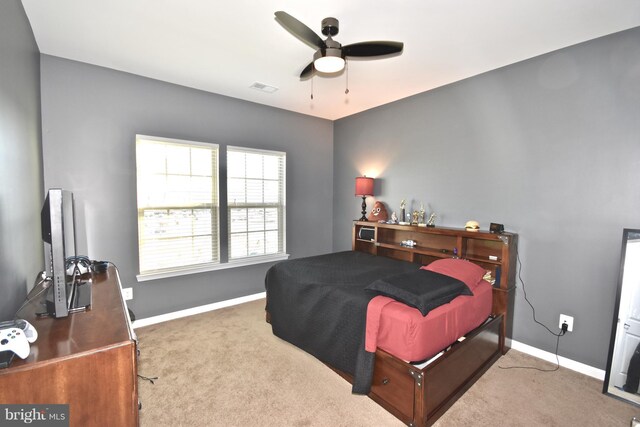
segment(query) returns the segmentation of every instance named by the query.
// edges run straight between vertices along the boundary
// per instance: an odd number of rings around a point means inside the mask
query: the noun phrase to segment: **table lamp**
[[[366,196],[373,196],[374,180],[375,179],[364,176],[360,177],[356,177],[355,182],[355,196],[362,196],[362,217],[358,220],[363,221],[367,221],[366,214]]]

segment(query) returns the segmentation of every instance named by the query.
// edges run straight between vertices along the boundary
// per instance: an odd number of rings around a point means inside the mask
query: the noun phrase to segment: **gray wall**
[[[351,219],[359,217],[360,201],[353,196],[354,177],[365,172],[377,177],[376,197],[397,212],[401,199],[413,200],[416,208],[422,202],[439,215],[437,225],[463,227],[467,220],[477,219],[485,230],[491,222],[504,223],[507,230],[519,233],[519,251],[527,294],[536,308],[536,317],[556,331],[560,313],[575,316],[574,331],[561,339],[559,354],[604,370],[612,323],[623,227],[640,227],[640,27],[499,69],[337,121],[334,126],[334,251],[350,247]],[[523,299],[523,284],[517,283],[514,339],[553,353],[556,339],[532,321],[532,312]]]
[[[40,233],[40,208],[42,201],[42,171],[39,52],[30,26],[20,0],[2,0],[0,6],[0,241],[0,320],[12,319],[16,311],[25,299],[27,289],[31,287],[37,272],[43,269],[43,248]]]
[[[332,210],[333,166],[333,126],[332,122],[86,64],[44,55],[41,58],[44,174],[46,188],[59,186],[74,192],[76,203],[79,251],[94,259],[110,260],[118,266],[124,287],[133,286],[134,299],[129,305],[139,319],[145,317],[264,291],[264,276],[271,263],[137,283],[135,276],[138,271],[135,154],[135,134],[142,134],[215,143],[225,146],[234,145],[283,151],[287,152],[287,251],[294,257],[330,252],[332,245],[330,214]],[[224,173],[225,155],[221,155],[221,169]],[[222,208],[221,230],[226,230]]]

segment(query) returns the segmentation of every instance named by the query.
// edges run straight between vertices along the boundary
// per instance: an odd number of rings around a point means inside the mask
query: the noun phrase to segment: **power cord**
[[[45,292],[49,288],[52,283],[52,279],[47,276],[45,271],[39,273],[32,288],[28,294],[25,300],[18,310],[15,312],[14,319],[15,320],[19,318],[18,316],[21,311],[28,305],[40,297],[41,294]]]
[[[537,370],[543,372],[555,372],[560,368],[558,352],[560,337],[564,336],[568,329],[568,323],[563,322],[560,333],[554,332],[544,324],[536,319],[535,308],[528,298],[526,292],[525,283],[521,277],[522,263],[519,256],[519,253],[516,246],[515,250],[517,263],[517,273],[518,279],[522,285],[523,295],[525,300],[532,309],[532,316],[535,323],[545,328],[548,332],[556,337],[556,345],[555,349],[556,367],[552,369],[544,369],[531,366],[511,366],[509,367],[497,366],[501,369],[526,369]]]
[[[137,373],[137,377],[141,379],[145,380],[149,382],[153,385],[156,383],[154,382],[160,378],[157,377],[148,377],[138,374]]]

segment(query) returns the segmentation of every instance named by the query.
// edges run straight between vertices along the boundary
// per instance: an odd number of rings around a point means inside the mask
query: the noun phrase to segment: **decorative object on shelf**
[[[429,227],[435,227],[435,221],[437,217],[436,213],[434,212],[432,212],[429,216],[426,226]]]
[[[412,213],[411,221],[411,225],[417,225],[418,223],[419,216],[419,212],[416,210],[415,209]]]
[[[386,222],[390,224],[396,224],[398,223],[398,219],[397,215],[395,211],[393,211],[390,220]]]
[[[425,213],[424,204],[421,204],[419,212],[418,222],[418,226],[426,226],[425,219]]]
[[[469,220],[471,221],[467,221],[465,225],[465,229],[468,231],[479,231],[480,227],[478,222],[474,220]]]
[[[410,213],[406,213],[406,215],[403,215],[402,219],[403,220],[398,223],[400,225],[410,225],[411,221],[411,215]]]
[[[494,223],[490,223],[490,232],[493,233],[497,233],[499,234],[504,232],[504,225],[502,224]]]
[[[487,281],[488,282],[493,285],[495,284],[495,279],[491,270],[487,270],[484,276],[483,275],[483,280]]]
[[[405,210],[406,204],[404,199],[402,199],[400,203],[400,220],[399,224],[404,225],[406,225],[405,220]]]
[[[381,201],[376,201],[373,208],[370,213],[368,217],[368,221],[379,222],[386,222],[388,218],[388,213],[384,203],[380,202]]]
[[[417,245],[417,241],[416,243],[415,241],[410,239],[411,240],[405,240],[401,241],[400,246],[413,248],[414,247]]]
[[[374,183],[374,179],[366,176],[361,177],[356,177],[355,182],[355,196],[362,197],[362,215],[359,221],[367,221],[366,212],[366,196],[373,196]]]

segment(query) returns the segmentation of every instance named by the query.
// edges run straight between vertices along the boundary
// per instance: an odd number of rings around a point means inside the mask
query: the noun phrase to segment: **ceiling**
[[[640,25],[640,1],[636,0],[328,0],[314,2],[286,0],[235,0],[231,1],[199,0],[22,0],[41,53],[84,62],[309,115],[334,120],[418,93],[561,48]],[[274,11],[286,11],[319,34],[321,19],[331,16],[340,20],[340,33],[334,38],[344,45],[362,41],[388,40],[405,42],[402,55],[369,61],[349,60],[347,95],[345,74],[300,81],[299,74],[312,59],[314,50],[281,27],[274,18]],[[278,88],[275,93],[266,93],[250,87],[255,81]]]

